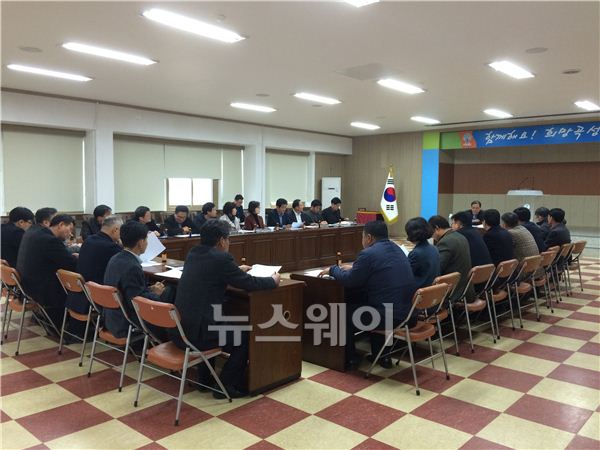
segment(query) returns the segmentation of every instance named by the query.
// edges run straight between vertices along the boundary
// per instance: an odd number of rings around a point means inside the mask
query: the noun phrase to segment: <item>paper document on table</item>
[[[182,275],[182,271],[178,269],[172,269],[165,272],[155,274],[155,275],[164,277],[169,278],[180,279]]]
[[[309,270],[304,272],[304,275],[312,277],[318,277],[322,270],[320,269],[316,269],[312,270]]]
[[[256,277],[269,277],[273,275],[273,273],[278,272],[282,266],[270,266],[258,264],[254,264],[251,270],[247,273]]]
[[[150,261],[145,261],[141,263],[142,268],[143,267],[147,267],[158,266],[162,264],[160,262]]]
[[[147,236],[147,240],[148,244],[145,252],[139,256],[142,262],[146,262],[151,260],[155,258],[162,253],[166,248],[160,241],[153,232],[149,232]]]

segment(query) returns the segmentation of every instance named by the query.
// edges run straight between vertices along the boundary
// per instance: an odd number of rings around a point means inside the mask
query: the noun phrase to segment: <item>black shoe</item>
[[[240,398],[245,397],[249,394],[248,393],[237,389],[237,388],[233,386],[229,386],[225,385],[225,388],[230,398]],[[214,391],[212,396],[216,399],[223,399],[227,398],[225,394],[221,392],[218,392]]]
[[[362,358],[361,356],[357,355],[353,355],[350,359],[346,361],[346,369],[349,370],[353,370],[358,368],[361,362]]]
[[[381,358],[378,360],[378,364],[383,368],[388,369],[392,369],[393,365],[391,357],[383,357],[385,358]],[[367,359],[372,363],[375,359],[373,355],[369,355],[368,354]]]

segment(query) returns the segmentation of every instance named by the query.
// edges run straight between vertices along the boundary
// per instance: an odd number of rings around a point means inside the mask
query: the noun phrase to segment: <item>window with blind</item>
[[[267,150],[266,155],[266,199],[267,203],[266,207],[274,207],[275,203],[278,198],[285,198],[291,206],[293,199],[300,199],[306,202],[311,202],[308,198],[308,177],[309,157],[308,153],[282,152],[284,151]]]

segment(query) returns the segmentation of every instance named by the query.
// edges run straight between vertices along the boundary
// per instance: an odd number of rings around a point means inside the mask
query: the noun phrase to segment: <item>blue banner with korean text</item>
[[[575,123],[521,127],[480,130],[459,132],[461,148],[469,148],[506,147],[514,146],[560,144],[596,142],[600,143],[600,122],[585,122],[583,123]]]

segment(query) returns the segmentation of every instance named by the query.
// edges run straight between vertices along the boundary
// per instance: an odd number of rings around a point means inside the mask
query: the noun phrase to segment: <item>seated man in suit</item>
[[[176,206],[174,214],[171,215],[165,220],[164,225],[168,236],[172,236],[181,235],[199,232],[189,216],[189,208],[183,204]]]
[[[290,216],[286,213],[287,211],[288,204],[287,200],[283,198],[279,198],[276,202],[276,208],[271,211],[267,216],[267,226],[271,227],[284,228],[290,228],[292,223]]]
[[[80,236],[85,241],[87,237],[97,233],[100,231],[104,218],[112,214],[112,209],[106,205],[99,205],[95,207],[93,213],[93,217],[88,220],[88,221],[83,221]]]
[[[82,275],[86,282],[92,281],[103,285],[106,268],[110,259],[116,254],[121,252],[123,248],[119,245],[120,235],[120,229],[122,225],[122,220],[116,216],[109,216],[104,219],[100,232],[88,237],[81,247],[77,264],[77,272]],[[67,300],[67,306],[72,309],[82,314],[88,313],[89,303],[84,294],[76,294],[70,293]],[[134,223],[142,223],[138,222],[131,221]]]
[[[294,223],[293,227],[297,226],[301,227],[304,225],[308,225],[312,223],[312,219],[308,215],[304,213],[304,202],[299,199],[295,199],[292,204],[292,209],[289,214],[290,220]]]
[[[342,219],[341,214],[341,210],[340,210],[342,202],[340,198],[334,197],[331,201],[331,206],[323,210],[322,213],[323,220],[324,220],[329,224],[334,224],[339,223]]]
[[[322,225],[327,225],[327,222],[323,219],[321,210],[322,208],[322,202],[318,199],[314,199],[311,203],[310,209],[308,215],[311,219],[312,223],[316,223]]]
[[[554,246],[562,246],[563,244],[570,243],[571,241],[570,231],[567,229],[565,219],[565,211],[559,208],[554,208],[549,211],[549,222],[550,229],[546,238],[545,241],[547,248]]]
[[[534,217],[536,225],[542,230],[542,235],[545,240],[550,230],[550,225],[548,222],[549,213],[549,209],[545,207],[540,207],[535,210],[535,217]]]
[[[508,231],[500,226],[500,214],[498,210],[494,209],[487,209],[483,215],[483,224],[486,232],[483,236],[483,239],[489,251],[493,263],[496,267],[500,262],[510,260],[515,258],[514,254],[512,237]]]
[[[472,224],[473,225],[479,225],[482,223],[483,219],[483,212],[481,209],[481,202],[477,200],[475,200],[471,202],[470,213]]]
[[[193,220],[195,226],[197,230],[200,230],[202,227],[208,220],[217,218],[217,209],[215,204],[211,202],[208,202],[203,205],[201,212],[195,216]]]
[[[372,221],[365,224],[362,239],[363,249],[352,266],[339,266],[335,265],[321,272],[320,276],[328,275],[336,279],[346,288],[356,289],[360,288],[364,295],[353,296],[347,303],[347,327],[346,335],[349,340],[346,346],[346,352],[347,364],[351,366],[356,365],[359,361],[354,350],[354,335],[358,324],[352,322],[352,315],[357,308],[365,304],[373,308],[379,314],[377,329],[385,331],[387,322],[391,322],[391,326],[395,328],[407,318],[411,308],[413,295],[416,290],[415,280],[408,259],[402,250],[388,238],[388,228],[384,221]],[[379,352],[385,341],[385,336],[381,334],[371,333],[371,354],[374,358]],[[388,368],[392,367],[391,357],[387,356],[379,360],[379,364],[383,367]],[[410,324],[416,324],[416,318],[411,318]]]
[[[31,237],[35,232],[42,228],[49,228],[52,219],[57,213],[57,209],[49,207],[45,207],[37,210],[35,214],[35,224],[30,227],[25,233],[22,238],[21,245]]]
[[[533,236],[537,246],[540,253],[546,250],[547,248],[544,242],[544,234],[541,228],[532,222],[530,221],[531,217],[531,213],[529,209],[525,207],[517,207],[513,212],[518,216],[519,225],[521,225],[529,231]]]
[[[520,263],[526,257],[539,255],[539,251],[534,238],[528,230],[518,223],[518,218],[516,214],[512,212],[507,212],[502,215],[501,219],[502,223],[502,227],[506,229],[511,235],[513,242],[513,246],[515,257]]]
[[[484,265],[493,263],[487,247],[483,239],[479,230],[472,227],[472,223],[471,218],[467,212],[460,212],[452,215],[452,229],[457,231],[465,237],[469,243],[469,247],[472,267]]]
[[[405,231],[407,234],[407,239],[415,245],[414,249],[409,253],[408,257],[415,280],[417,289],[424,287],[431,286],[435,278],[440,275],[440,263],[439,254],[437,248],[429,243],[428,239],[432,237],[433,231],[425,219],[421,217],[416,217],[408,221],[405,225]]]
[[[260,214],[260,203],[257,201],[250,201],[248,205],[248,214],[246,217],[244,224],[244,230],[254,230],[258,228],[265,228],[264,220]]]
[[[427,221],[433,230],[434,243],[438,250],[440,257],[440,271],[441,275],[457,272],[461,273],[461,278],[450,300],[453,301],[459,300],[464,292],[467,285],[469,272],[472,267],[469,244],[466,238],[461,234],[451,229],[447,219],[441,216],[437,215],[432,217]],[[466,293],[467,302],[471,302],[475,300],[475,291],[471,285]]]
[[[20,275],[24,290],[37,302],[44,306],[50,318],[56,327],[60,329],[63,317],[66,295],[56,276],[56,271],[60,269],[75,271],[77,261],[75,257],[69,253],[64,243],[67,238],[73,233],[74,219],[68,215],[60,214],[53,217],[48,227],[41,227],[33,232],[21,242],[17,262],[17,269]]]
[[[221,372],[221,379],[231,397],[240,397],[245,395],[243,381],[248,358],[248,336],[244,331],[240,344],[234,345],[231,332],[225,333],[226,343],[221,340],[222,335],[215,327],[220,324],[215,306],[221,308],[225,300],[225,291],[227,286],[248,290],[273,289],[279,285],[280,277],[276,272],[270,277],[254,277],[248,274],[249,266],[237,266],[229,252],[229,241],[230,227],[221,220],[209,220],[202,229],[201,244],[192,248],[187,256],[178,286],[175,304],[181,315],[183,329],[189,341],[201,351],[221,346],[230,355]],[[179,347],[185,350],[185,345],[182,341],[177,330],[171,330],[171,340]],[[200,369],[200,382],[206,384],[210,382],[208,371]],[[222,394],[214,392],[215,398],[226,398]]]
[[[145,206],[139,206],[135,211],[132,220],[143,224],[147,227],[148,231],[153,232],[156,236],[160,236],[160,229],[156,223],[152,218],[151,209]]]
[[[8,223],[2,224],[0,234],[1,239],[0,252],[2,259],[6,260],[11,267],[16,267],[19,248],[23,237],[26,231],[33,225],[34,217],[33,212],[27,208],[23,207],[15,207],[9,213],[9,219]]]
[[[234,199],[235,209],[236,207],[236,216],[239,220],[240,224],[244,224],[245,217],[243,205],[244,198],[241,194],[237,194]]]
[[[126,311],[129,317],[134,323],[140,324],[133,307],[132,299],[137,296],[141,296],[151,300],[160,301],[164,299],[169,295],[162,282],[157,282],[152,285],[148,286],[144,274],[139,257],[146,249],[148,244],[147,239],[148,231],[143,224],[136,222],[128,222],[120,227],[120,236],[124,249],[112,256],[107,265],[104,276],[104,285],[116,287],[120,293]],[[117,338],[123,338],[127,336],[129,324],[120,309],[103,309],[104,326]]]

